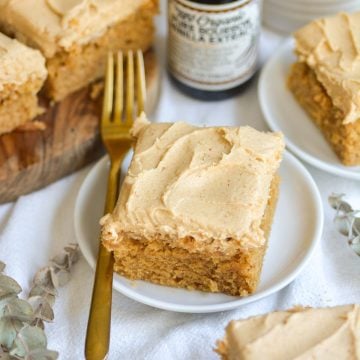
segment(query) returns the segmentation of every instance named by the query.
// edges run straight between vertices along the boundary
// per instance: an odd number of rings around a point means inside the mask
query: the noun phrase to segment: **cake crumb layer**
[[[38,105],[37,94],[43,86],[47,75],[47,71],[45,67],[45,59],[38,50],[32,49],[22,44],[18,41],[0,33],[0,134],[2,134],[10,132],[19,126],[29,121],[42,112],[42,110]]]
[[[45,66],[45,59],[38,50],[31,49],[18,41],[0,33],[0,100],[10,96],[15,91],[21,86],[27,83],[26,92],[37,93],[42,85],[47,75],[47,72]]]
[[[31,120],[35,117],[43,112],[43,109],[38,106],[38,102],[37,98],[34,94],[30,93],[26,93],[19,95],[15,94],[12,96],[0,101],[0,134],[8,133],[14,130],[19,126],[24,124]]]
[[[319,128],[343,164],[351,166],[360,164],[360,120],[351,123],[343,124],[344,115],[343,111],[334,105],[330,97],[323,86],[318,80],[314,71],[306,64],[302,62],[297,62],[291,67],[288,79],[288,86],[301,106],[306,110],[312,120]]]
[[[254,292],[258,284],[262,268],[265,253],[278,197],[279,187],[279,179],[276,175],[272,183],[269,200],[261,224],[266,240],[264,246],[251,249],[239,249],[233,254],[226,256],[222,253],[209,250],[199,251],[193,251],[194,240],[188,238],[183,241],[181,246],[176,246],[172,243],[166,243],[162,240],[156,239],[149,240],[143,239],[136,240],[128,238],[115,245],[107,245],[108,250],[114,251],[115,262],[114,269],[117,273],[133,280],[143,280],[162,285],[211,292],[220,292],[235,296],[246,296]]]

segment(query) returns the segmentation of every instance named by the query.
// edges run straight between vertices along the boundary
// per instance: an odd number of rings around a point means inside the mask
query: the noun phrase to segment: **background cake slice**
[[[34,50],[0,33],[0,134],[9,132],[21,125],[32,119],[42,111],[38,104],[37,93],[43,85],[47,75],[44,58],[38,50]]]
[[[360,12],[352,14],[342,13],[332,17],[316,20],[299,30],[295,34],[296,47],[295,51],[299,59],[291,68],[287,84],[297,100],[308,113],[312,119],[322,132],[342,162],[346,165],[355,165],[360,164],[360,21]]]
[[[5,0],[0,3],[0,27],[3,31],[16,37],[27,44],[40,50],[45,56],[49,75],[46,85],[47,96],[55,100],[60,100],[69,94],[85,86],[104,75],[104,60],[108,51],[139,49],[144,51],[150,47],[153,41],[154,33],[153,17],[158,11],[157,0],[96,0],[92,1],[80,0],[63,1],[59,0]]]
[[[218,342],[217,351],[223,360],[256,360],[260,359],[273,360],[305,360],[309,359],[324,360],[355,360],[360,358],[360,305],[346,305],[330,308],[306,308],[275,312],[264,315],[252,317],[245,320],[231,321],[226,330],[225,338]]]
[[[284,145],[282,135],[277,133],[263,133],[249,127],[233,128],[223,127],[199,128],[182,122],[151,124],[142,118],[137,120],[133,129],[136,142],[133,158],[127,175],[122,186],[118,202],[114,212],[102,218],[102,239],[108,250],[115,252],[115,271],[131,279],[141,279],[164,285],[215,292],[222,292],[234,295],[248,295],[256,289],[259,279],[278,194],[278,179],[276,172],[280,163]]]

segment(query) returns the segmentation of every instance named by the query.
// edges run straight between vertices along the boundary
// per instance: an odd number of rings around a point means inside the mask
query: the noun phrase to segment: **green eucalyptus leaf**
[[[49,322],[51,322],[54,318],[54,313],[48,301],[44,298],[40,296],[33,296],[28,299],[28,301],[31,305],[33,309],[35,317],[42,320]]]
[[[59,284],[58,279],[56,273],[57,275],[57,269],[53,268],[55,267],[50,267],[50,270],[51,282],[55,289],[59,288]]]
[[[73,264],[77,262],[79,258],[79,248],[77,244],[72,244],[64,248],[66,249],[63,253],[58,255],[51,259],[51,261],[54,265],[54,267],[59,269],[66,270],[70,270]]]
[[[354,243],[356,244],[352,243],[350,245],[351,247],[359,257],[360,255],[360,242],[358,243]]]
[[[38,327],[43,330],[45,329],[45,325],[43,320],[39,318],[36,318],[30,325]]]
[[[59,287],[61,287],[68,283],[70,279],[70,275],[69,271],[65,270],[58,270],[54,275],[56,278],[56,282]]]
[[[0,297],[1,297],[13,294],[18,294],[22,291],[21,287],[15,280],[10,277],[0,273]]]
[[[54,314],[52,309],[57,293],[57,288],[66,284],[70,278],[70,270],[72,266],[79,258],[79,248],[77,244],[71,244],[65,248],[63,253],[54,257],[51,261],[51,265],[40,269],[35,275],[33,281],[33,285],[29,293],[28,301],[19,298],[18,295],[21,291],[20,285],[13,279],[3,274],[6,265],[0,261],[0,360],[54,360],[58,358],[58,353],[47,349],[47,342],[44,330],[44,321],[48,322],[53,320]]]
[[[4,307],[13,301],[18,298],[18,296],[13,294],[11,295],[5,296],[1,298],[0,299],[0,316],[2,316]]]
[[[78,244],[72,244],[72,246],[66,247],[65,248],[65,249],[69,254],[72,261],[72,263],[76,263],[79,260],[80,256],[80,249]]]
[[[329,203],[337,212],[334,219],[334,222],[337,229],[342,235],[346,236],[349,244],[356,254],[360,256],[360,217],[358,217],[360,210],[355,210],[347,203],[342,200],[345,194],[332,194],[329,198]]]
[[[1,311],[0,316],[19,320],[23,322],[32,322],[34,318],[34,313],[31,305],[26,301],[22,299],[16,298],[14,298],[14,299],[10,301],[2,308],[2,313]]]
[[[35,275],[34,280],[34,285],[41,287],[44,291],[50,294],[55,295],[57,294],[56,287],[53,282],[52,273],[52,268],[48,266],[39,270]]]
[[[27,357],[26,360],[54,360],[58,359],[58,352],[50,350],[44,349],[35,349],[37,350],[32,350]]]
[[[65,270],[69,268],[69,259],[66,253],[62,253],[52,258],[50,262],[57,268]]]
[[[12,346],[18,332],[23,326],[23,322],[19,320],[10,318],[0,318],[0,346],[6,349],[10,349]]]
[[[345,201],[341,201],[338,206],[338,211],[344,213],[349,213],[353,211],[352,207],[346,202]]]
[[[356,236],[360,236],[360,217],[356,217],[354,220],[353,225],[353,234]]]
[[[68,256],[68,271],[72,265],[78,261],[80,257],[80,253],[78,244],[70,244],[69,246],[65,247],[65,251],[67,252]]]
[[[40,296],[47,300],[48,303],[52,306],[54,305],[55,301],[55,295],[53,294],[47,293],[42,287],[38,286],[35,286],[30,290],[29,297]]]
[[[47,294],[42,287],[35,285],[30,289],[29,296],[29,297],[36,296],[42,296]]]
[[[0,350],[0,360],[18,360],[18,359],[12,356],[7,352],[5,353],[6,352],[1,352],[1,348]]]
[[[16,356],[25,357],[33,351],[31,350],[46,349],[47,345],[46,335],[43,330],[37,327],[33,326],[26,325],[19,331],[15,339],[12,347],[9,354]]]
[[[344,195],[345,194],[339,194],[333,193],[328,197],[328,201],[331,207],[336,210],[338,207],[339,203]]]
[[[350,212],[352,211],[352,207],[346,202],[342,200],[345,195],[346,194],[338,194],[334,193],[328,197],[328,200],[331,207],[336,210],[346,212],[344,213]]]
[[[359,235],[355,237],[350,241],[351,243],[352,244],[359,244],[360,242],[360,235]]]
[[[349,222],[347,217],[346,216],[342,216],[338,215],[340,216],[335,217],[334,221],[336,228],[342,235],[347,236],[349,235]]]
[[[347,214],[353,211],[353,208],[346,202],[342,200],[345,195],[343,194],[332,194],[328,199],[330,205],[333,209],[337,210],[337,213]]]

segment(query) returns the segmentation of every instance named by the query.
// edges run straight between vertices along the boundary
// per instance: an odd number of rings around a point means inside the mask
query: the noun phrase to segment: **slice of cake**
[[[0,33],[0,134],[9,132],[28,121],[31,120],[42,111],[38,104],[37,94],[46,79],[47,73],[45,66],[45,60],[39,51],[31,49],[15,40],[8,37]]]
[[[330,308],[307,308],[276,312],[250,318],[246,320],[231,321],[227,328],[224,340],[218,342],[217,351],[223,360],[257,360],[261,359],[272,360],[331,360],[356,360],[360,359],[360,305],[347,305]]]
[[[49,75],[46,85],[47,95],[55,100],[60,100],[70,93],[81,88],[104,75],[104,60],[108,51],[136,49],[146,50],[152,45],[154,33],[153,17],[157,12],[157,0],[66,0],[2,0],[0,4],[0,27],[3,31],[15,36],[22,41],[42,51],[45,56]]]
[[[291,68],[287,84],[297,100],[308,113],[315,123],[320,129],[342,162],[346,165],[355,165],[360,164],[360,12],[352,14],[343,13],[330,17],[313,21],[309,24],[295,33],[296,47],[295,51],[298,57],[298,61]]]
[[[136,141],[133,158],[120,192],[118,203],[113,213],[102,218],[102,241],[109,251],[114,251],[116,272],[130,279],[140,279],[163,285],[213,292],[221,292],[233,295],[249,295],[257,288],[278,195],[279,180],[276,173],[280,163],[284,144],[282,135],[278,133],[263,133],[249,127],[232,128],[228,127],[199,128],[182,122],[151,124],[143,117],[136,121],[132,131]]]

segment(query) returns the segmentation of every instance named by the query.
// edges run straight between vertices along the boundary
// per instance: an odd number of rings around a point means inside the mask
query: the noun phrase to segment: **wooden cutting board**
[[[45,123],[45,130],[17,130],[11,133],[0,136],[0,203],[11,202],[20,196],[41,188],[77,170],[102,156],[104,152],[100,139],[98,126],[101,112],[102,90],[94,99],[94,84],[73,94],[62,101],[51,106],[47,106],[47,111],[35,120]],[[147,95],[148,99],[146,109],[149,115],[155,108],[159,91],[160,75],[159,67],[153,51],[148,51],[145,56],[147,88]]]

